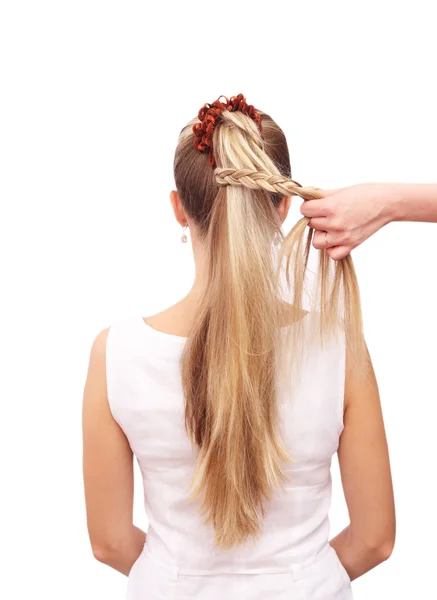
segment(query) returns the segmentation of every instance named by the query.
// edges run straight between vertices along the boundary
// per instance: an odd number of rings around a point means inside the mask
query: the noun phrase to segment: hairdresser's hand
[[[392,206],[398,195],[398,184],[382,183],[365,183],[342,188],[330,190],[317,190],[324,195],[322,199],[305,201],[301,207],[301,213],[305,216],[310,218],[310,226],[315,229],[313,244],[316,249],[326,249],[331,258],[338,260],[348,255],[352,250],[393,219],[392,212]]]

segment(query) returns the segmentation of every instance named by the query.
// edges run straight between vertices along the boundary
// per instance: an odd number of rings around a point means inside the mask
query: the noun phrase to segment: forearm
[[[387,204],[387,217],[389,221],[406,221],[429,222],[437,222],[437,184],[431,184],[402,183],[393,185],[393,190],[390,191],[391,199]]]
[[[94,556],[101,562],[109,566],[127,576],[136,560],[140,555],[146,542],[146,533],[137,527],[133,525],[131,535],[128,536],[124,542],[120,544],[110,545],[100,549],[100,551],[94,552]]]
[[[386,560],[390,556],[392,549],[389,544],[378,543],[376,544],[370,544],[353,538],[349,525],[329,542],[334,549],[352,581],[369,571]]]

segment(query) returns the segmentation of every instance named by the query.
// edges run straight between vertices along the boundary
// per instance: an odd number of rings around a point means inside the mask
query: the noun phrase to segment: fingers
[[[334,260],[338,261],[349,255],[352,249],[352,246],[341,245],[344,240],[340,234],[338,223],[336,227],[331,221],[333,216],[332,209],[329,200],[324,199],[341,191],[344,188],[326,189],[322,189],[318,188],[317,191],[321,194],[322,198],[303,202],[300,208],[301,214],[310,219],[309,226],[315,230],[313,237],[313,246],[317,249],[325,249],[330,257]],[[339,233],[334,233],[336,229]]]
[[[312,243],[314,247],[315,248],[320,250],[322,249],[326,249],[329,247],[326,241],[326,231],[315,231],[313,236],[313,240]]]
[[[315,231],[313,237],[313,246],[317,249],[327,249],[341,243],[341,237],[337,236],[331,232],[327,233],[326,231]]]
[[[343,246],[336,246],[334,247],[326,249],[328,254],[333,260],[337,261],[342,259],[349,255],[352,249],[351,247]]]
[[[323,231],[327,231],[330,229],[329,224],[328,218],[324,217],[318,217],[316,218],[311,218],[309,224],[310,227],[316,230]]]
[[[316,217],[326,217],[329,211],[328,202],[324,200],[312,200],[303,202],[300,208],[300,212],[305,216],[309,218]]]
[[[303,202],[300,208],[302,214],[307,217],[316,217],[327,216],[329,213],[329,203],[324,199],[335,194],[339,192],[342,188],[333,189],[329,189],[329,190],[317,188],[317,191],[322,195],[322,199],[308,200]]]
[[[324,249],[333,260],[340,260],[346,257],[351,252],[352,248],[351,246],[341,245],[341,237],[330,232],[322,231],[315,231],[313,237],[313,247],[319,250]]]

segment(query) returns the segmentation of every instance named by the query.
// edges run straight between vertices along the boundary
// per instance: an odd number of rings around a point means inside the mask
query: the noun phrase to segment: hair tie
[[[200,123],[196,123],[193,127],[194,139],[194,146],[198,151],[209,153],[209,161],[212,167],[216,166],[213,151],[213,144],[212,140],[214,131],[217,124],[220,120],[221,115],[224,110],[228,110],[231,112],[239,111],[250,117],[258,126],[260,133],[262,132],[261,116],[256,110],[253,105],[248,105],[245,98],[241,93],[228,99],[226,96],[221,96],[211,104],[205,103],[198,113]],[[220,101],[222,97],[226,100],[224,102]]]

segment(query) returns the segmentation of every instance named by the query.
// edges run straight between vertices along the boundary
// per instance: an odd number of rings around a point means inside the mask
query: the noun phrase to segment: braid
[[[303,187],[298,183],[289,178],[282,175],[277,175],[262,171],[247,169],[216,168],[215,171],[216,181],[219,186],[226,186],[230,185],[241,186],[251,189],[262,189],[268,192],[279,193],[285,195],[297,195],[301,197],[305,200],[318,199],[320,196],[315,187]]]

